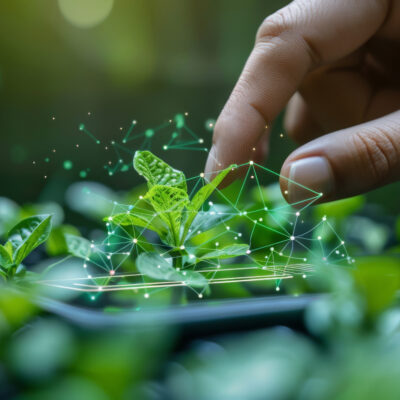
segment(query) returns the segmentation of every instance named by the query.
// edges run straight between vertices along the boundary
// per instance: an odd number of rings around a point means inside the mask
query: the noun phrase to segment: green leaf
[[[178,245],[180,228],[182,217],[182,212],[189,202],[187,193],[184,191],[176,187],[172,187],[156,185],[152,187],[145,197],[150,203],[163,221],[167,224],[171,232],[175,246]]]
[[[8,269],[13,263],[12,254],[10,254],[6,247],[0,245],[0,266],[4,268],[4,269]]]
[[[68,234],[75,235],[79,235],[79,231],[73,226],[69,225],[61,225],[52,229],[52,231],[46,243],[46,249],[47,253],[51,256],[56,256],[66,254],[68,253],[68,247],[66,241],[65,235]]]
[[[134,208],[131,212],[118,214],[109,217],[104,220],[109,221],[117,225],[124,226],[136,226],[151,230],[157,233],[160,237],[164,237],[166,233],[166,229],[162,222],[156,217],[158,215],[141,213],[142,214],[136,214]]]
[[[198,212],[192,223],[189,228],[188,232],[185,237],[185,241],[199,234],[198,232],[202,233],[207,231],[227,221],[237,214],[231,210],[233,209],[223,205],[218,204],[213,206],[207,211],[202,211]]]
[[[40,215],[28,218],[22,221],[12,228],[9,234],[9,240],[13,247],[13,260],[15,265],[19,265],[28,254],[45,241],[47,240],[51,231],[51,215]]]
[[[187,217],[185,223],[185,227],[182,240],[184,241],[191,225],[196,217],[198,211],[204,203],[211,195],[235,165],[231,165],[231,166],[225,169],[218,174],[212,181],[201,188],[194,196],[187,207]]]
[[[314,209],[315,215],[318,220],[326,216],[333,218],[338,218],[343,219],[361,209],[365,203],[365,197],[360,195],[361,196],[357,196],[333,202],[325,203],[317,205]]]
[[[178,188],[186,192],[187,188],[185,175],[182,171],[176,170],[150,152],[148,151],[136,151],[133,162],[135,170],[147,180],[149,189],[156,185],[173,186]]]
[[[200,257],[202,259],[211,259],[218,258],[222,259],[235,257],[239,256],[246,255],[248,250],[249,250],[249,246],[245,244],[235,244],[233,245],[229,245],[225,247],[221,248],[205,254]]]
[[[203,275],[198,272],[189,270],[184,270],[178,271],[172,267],[168,261],[156,253],[141,253],[136,261],[139,272],[146,276],[155,280],[174,282],[184,282],[187,286],[194,287],[198,287],[202,288],[208,285],[208,281]]]
[[[69,234],[65,234],[66,243],[67,247],[69,253],[74,256],[85,260],[89,259],[89,258],[93,251],[92,243],[88,240],[79,236]]]

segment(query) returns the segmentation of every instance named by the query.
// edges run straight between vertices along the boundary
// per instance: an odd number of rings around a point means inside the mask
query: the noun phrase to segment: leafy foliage
[[[150,152],[148,151],[136,151],[134,158],[134,169],[147,180],[149,189],[156,185],[173,186],[185,191],[187,190],[186,179],[184,174],[182,171],[176,170]]]
[[[7,280],[15,276],[22,276],[26,270],[21,265],[22,261],[37,247],[48,239],[51,231],[51,215],[38,215],[24,219],[11,229],[8,235],[8,241],[4,246],[0,246],[0,276]]]
[[[137,260],[137,267],[142,274],[156,280],[175,282],[183,282],[185,285],[193,287],[198,287],[202,288],[207,286],[207,280],[203,275],[198,272],[190,270],[178,270],[173,267],[170,262],[156,253],[142,253]]]
[[[245,245],[232,245],[197,257],[192,252],[190,256],[185,248],[186,242],[196,235],[211,229],[218,224],[232,217],[228,207],[212,205],[209,211],[200,211],[206,201],[222,182],[234,166],[228,168],[220,172],[212,181],[207,183],[196,192],[190,201],[188,193],[185,176],[182,172],[175,169],[148,151],[137,151],[134,158],[134,169],[146,179],[149,189],[143,198],[151,208],[150,212],[145,212],[141,209],[133,207],[127,212],[111,216],[105,219],[116,225],[125,226],[135,226],[154,231],[165,244],[171,247],[172,263],[155,253],[141,254],[137,259],[137,267],[141,273],[154,279],[163,280],[185,281],[189,286],[205,286],[207,280],[199,273],[185,267],[186,262],[194,257],[200,261],[213,259],[234,257],[246,254],[249,247]],[[76,254],[76,251],[72,250],[72,254]]]

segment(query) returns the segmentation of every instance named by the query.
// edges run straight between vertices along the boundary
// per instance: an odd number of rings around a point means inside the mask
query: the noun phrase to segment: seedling
[[[8,235],[8,240],[4,245],[0,245],[0,276],[6,281],[15,278],[19,278],[24,276],[26,272],[25,268],[22,264],[23,261],[34,249],[47,240],[51,231],[51,215],[37,215],[23,220],[11,229]]]
[[[212,228],[231,217],[229,213],[225,214],[217,211],[218,205],[205,212],[201,211],[203,205],[235,165],[229,167],[221,171],[211,182],[207,183],[190,198],[188,193],[186,179],[183,172],[175,169],[148,151],[137,151],[133,162],[135,170],[147,180],[148,191],[143,198],[150,210],[134,206],[128,213],[119,214],[108,217],[107,221],[120,226],[134,226],[150,230],[156,233],[169,250],[160,252],[153,252],[141,253],[136,260],[138,270],[144,275],[157,280],[184,282],[187,286],[202,287],[208,285],[205,277],[193,268],[202,261],[218,260],[245,255],[249,248],[247,244],[233,244],[207,253],[187,246],[191,238]]]

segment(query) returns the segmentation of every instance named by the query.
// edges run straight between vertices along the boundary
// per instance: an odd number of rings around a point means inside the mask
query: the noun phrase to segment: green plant
[[[15,278],[22,277],[26,271],[22,263],[22,262],[34,249],[47,240],[51,231],[51,215],[39,215],[27,218],[21,221],[11,229],[8,235],[8,240],[4,245],[0,245],[0,276],[6,281]]]
[[[234,244],[211,251],[196,247],[190,247],[190,239],[199,234],[211,229],[222,221],[230,218],[230,213],[217,212],[218,206],[213,205],[211,209],[204,211],[202,206],[232,169],[237,166],[233,165],[223,170],[210,182],[206,183],[190,198],[184,173],[173,168],[150,152],[146,151],[137,151],[134,158],[134,169],[147,180],[148,192],[141,198],[142,202],[132,206],[128,212],[111,216],[106,219],[109,223],[121,226],[137,227],[150,230],[156,233],[163,244],[170,249],[162,253],[154,251],[140,254],[137,260],[137,266],[140,272],[153,279],[162,280],[184,281],[186,285],[191,286],[204,287],[208,281],[199,273],[190,268],[202,261],[217,259],[222,259],[245,255],[249,248],[247,244]]]

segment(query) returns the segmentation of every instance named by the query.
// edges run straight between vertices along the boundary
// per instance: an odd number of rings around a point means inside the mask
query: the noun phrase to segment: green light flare
[[[69,160],[65,160],[63,164],[64,169],[67,170],[71,170],[73,167],[73,163]]]
[[[145,136],[148,138],[150,138],[154,136],[154,130],[150,129],[149,129],[145,131]]]

